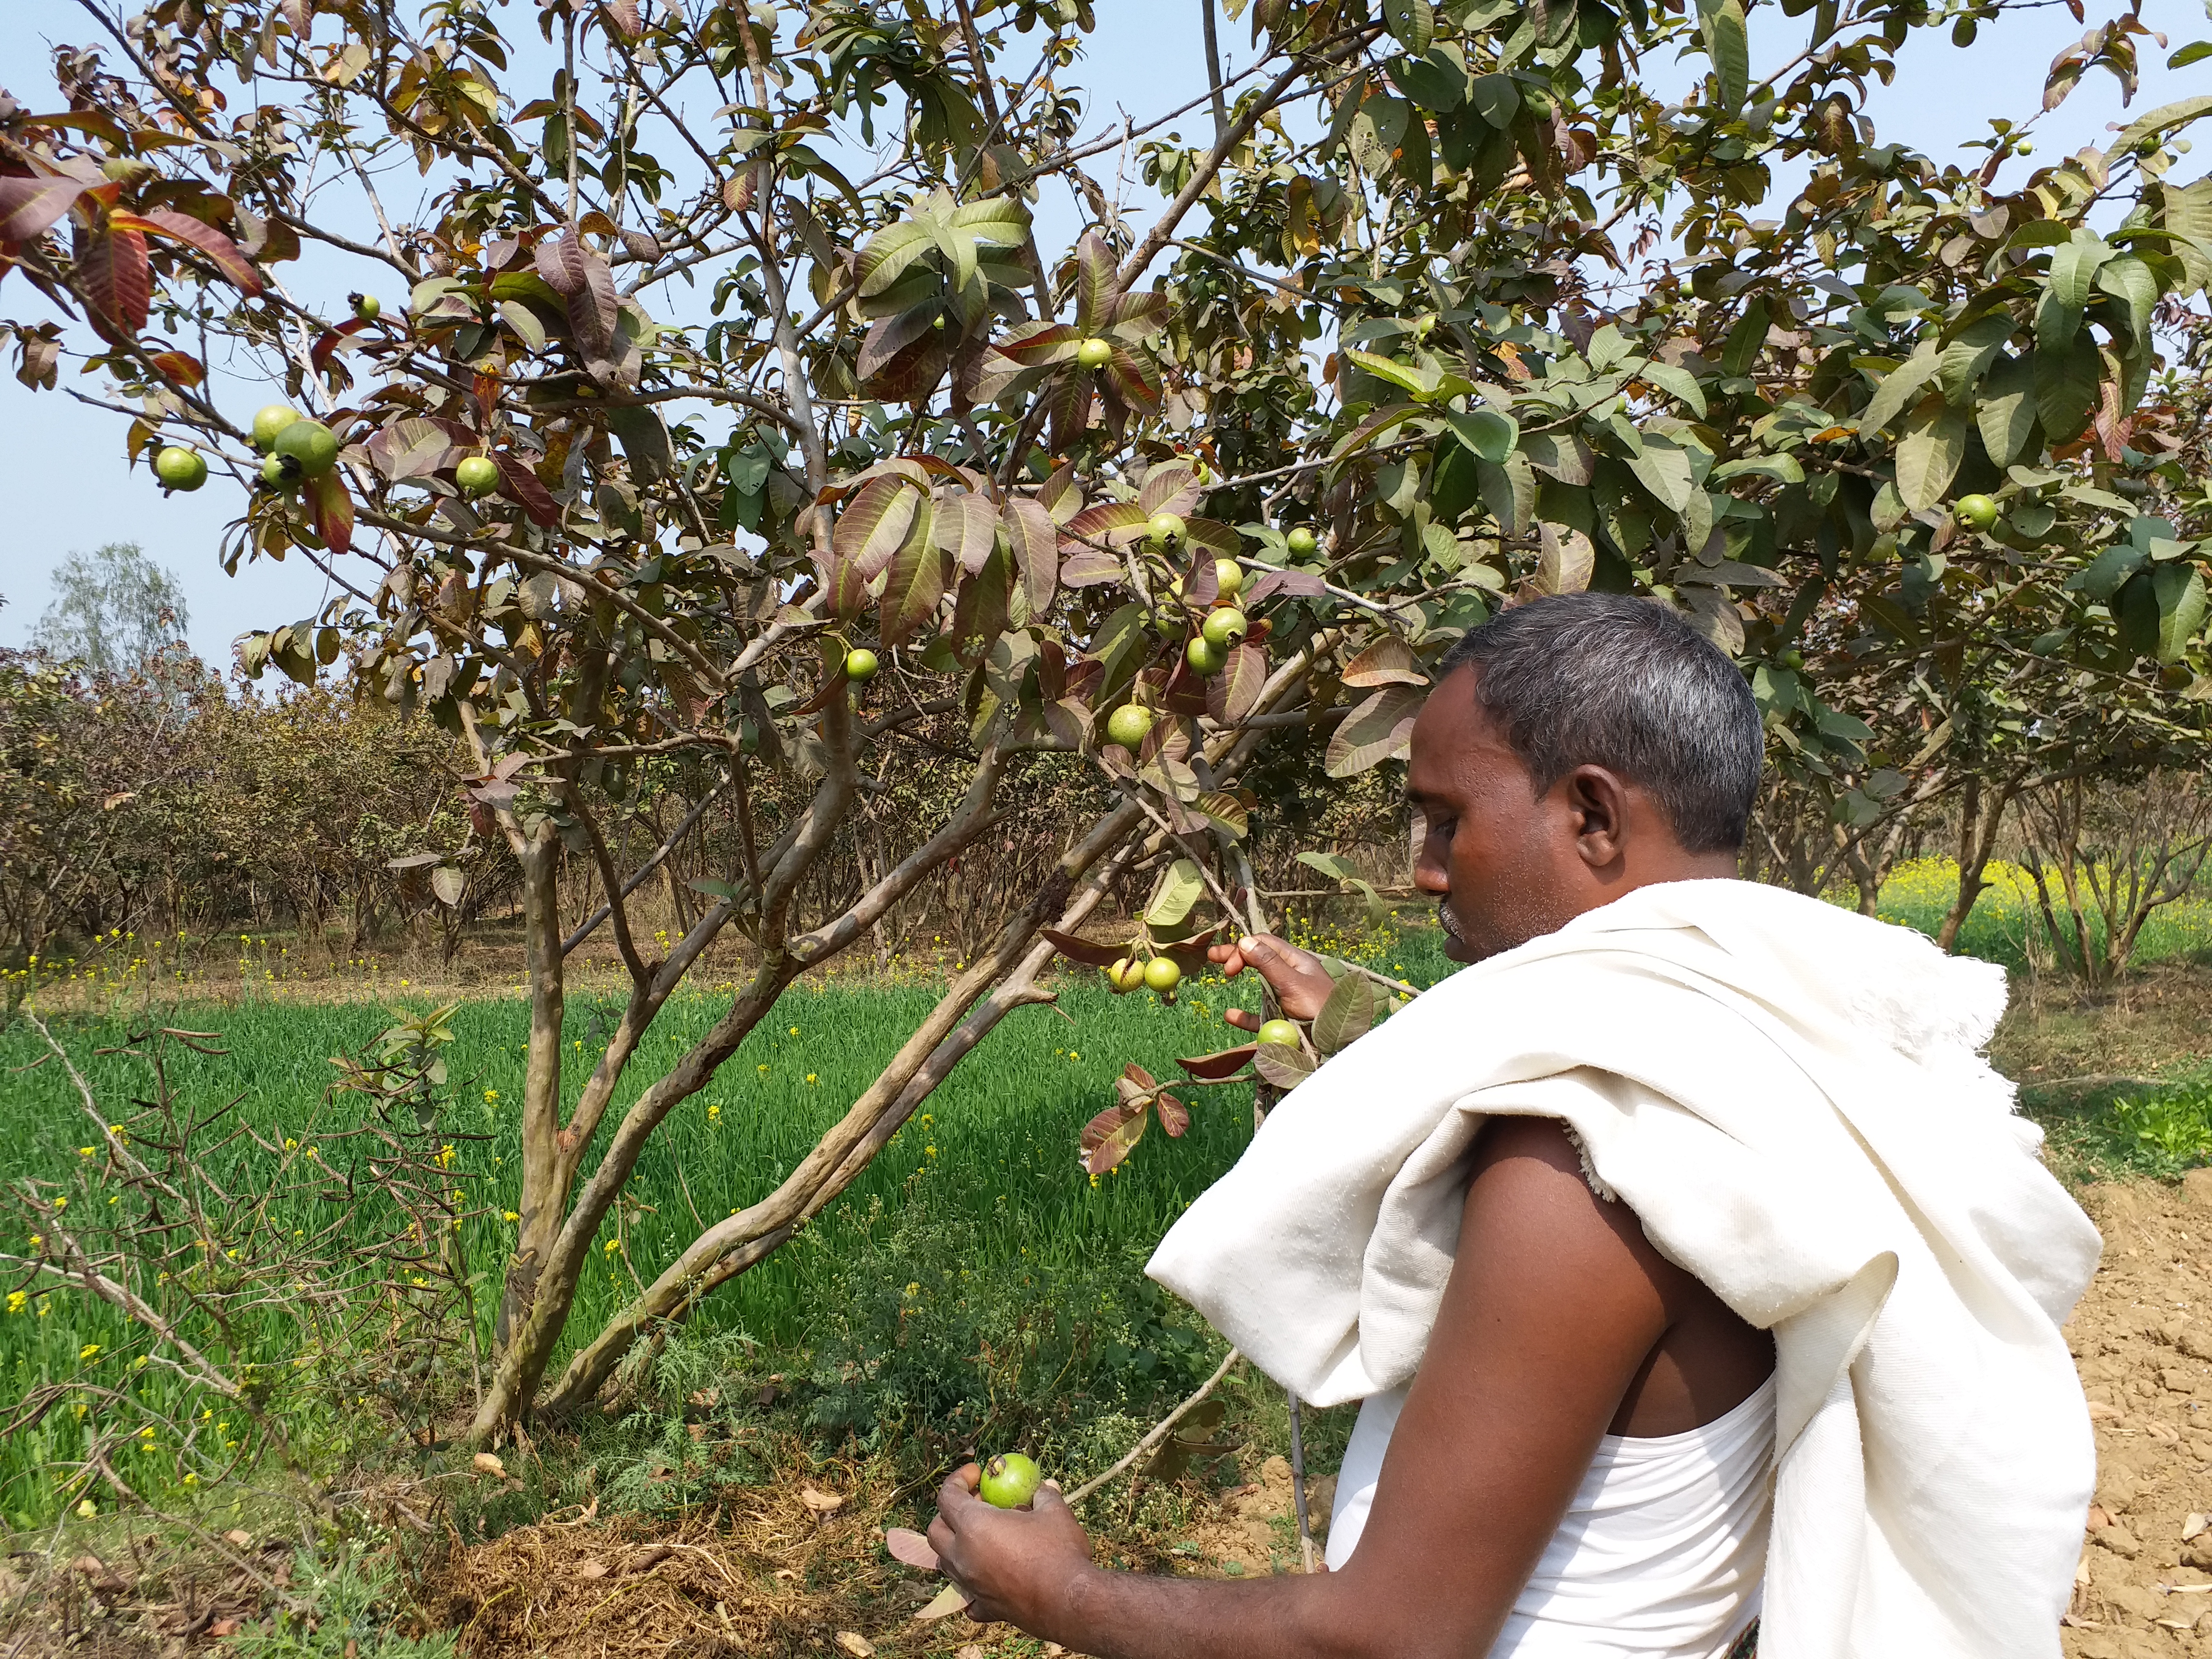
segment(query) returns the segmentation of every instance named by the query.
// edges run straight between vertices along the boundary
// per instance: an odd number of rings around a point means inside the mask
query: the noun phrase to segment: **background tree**
[[[2212,267],[2212,184],[2172,179],[2203,97],[2138,116],[2106,146],[2027,172],[2013,125],[1971,172],[1877,139],[1858,106],[1918,29],[2002,21],[1996,5],[1941,16],[1920,0],[1676,1],[1254,0],[1254,61],[1220,88],[1213,142],[1185,148],[1163,114],[1083,137],[1082,5],[544,2],[535,40],[465,0],[406,20],[365,0],[164,0],[59,59],[67,111],[0,112],[0,252],[54,313],[11,325],[27,386],[103,372],[133,453],[197,447],[242,503],[224,558],[308,557],[350,598],[242,642],[243,665],[307,681],[335,664],[363,694],[432,715],[467,746],[471,833],[503,843],[522,884],[532,1014],[521,1217],[478,1433],[586,1402],[630,1352],[803,1228],[1000,1018],[1041,1000],[1052,951],[1188,964],[1214,931],[1264,923],[1247,846],[1267,781],[1350,776],[1401,755],[1429,661],[1498,605],[1530,592],[1631,588],[1680,608],[1747,668],[1784,778],[1850,830],[1964,786],[1986,753],[2200,740],[2204,577],[2172,412],[2145,395]],[[706,1084],[791,982],[867,939],[885,912],[989,835],[1024,776],[1066,753],[1090,757],[1111,794],[840,1121],[767,1197],[703,1231],[605,1330],[565,1336],[591,1242],[659,1124]],[[690,930],[662,948],[632,927],[607,825],[672,757],[712,774],[740,830]],[[622,1022],[593,1053],[563,1052],[564,880],[589,867],[631,987]],[[751,967],[709,1032],[667,1070],[635,1076],[640,1040],[713,942],[736,930]],[[957,801],[890,868],[848,860],[866,807],[921,756],[961,767]],[[2130,82],[2144,25],[2125,12],[2054,67],[2047,105],[2094,67]],[[322,423],[249,422],[212,396],[216,348]],[[1092,946],[1073,933],[1133,875],[1152,884],[1135,939]],[[1127,155],[1161,202],[1143,214],[1089,168]],[[1133,1077],[1115,1136],[1182,1108]],[[1706,66],[1674,103],[1642,70],[1654,52]],[[1037,242],[1044,193],[1080,204],[1071,246]]]
[[[168,570],[149,559],[136,543],[106,544],[90,555],[71,552],[51,576],[55,594],[33,634],[33,648],[58,661],[76,661],[97,674],[129,673],[185,641],[189,614],[180,584]]]

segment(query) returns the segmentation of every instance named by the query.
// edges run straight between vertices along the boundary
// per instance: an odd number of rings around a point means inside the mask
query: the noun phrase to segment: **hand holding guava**
[[[1092,1570],[1090,1541],[1055,1484],[1048,1480],[1035,1488],[1026,1508],[997,1508],[978,1493],[986,1471],[971,1462],[953,1473],[940,1489],[938,1515],[927,1529],[927,1542],[937,1553],[940,1567],[971,1599],[968,1616],[980,1622],[1006,1620],[1049,1639],[1073,1582]]]
[[[1258,971],[1272,990],[1285,1018],[1305,1021],[1317,1015],[1334,988],[1334,981],[1317,957],[1271,934],[1249,934],[1232,945],[1215,945],[1207,949],[1209,960],[1221,966],[1224,977],[1232,979],[1248,967]],[[1239,1009],[1230,1009],[1224,1018],[1242,1030],[1258,1031],[1265,1016]]]

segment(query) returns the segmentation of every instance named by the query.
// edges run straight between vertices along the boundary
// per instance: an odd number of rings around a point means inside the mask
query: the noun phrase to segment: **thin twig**
[[[1115,1465],[1076,1489],[1066,1498],[1070,1506],[1079,1504],[1133,1464],[1165,1438],[1176,1424],[1209,1396],[1242,1356],[1240,1350],[1232,1347],[1210,1378],[1150,1431]]]

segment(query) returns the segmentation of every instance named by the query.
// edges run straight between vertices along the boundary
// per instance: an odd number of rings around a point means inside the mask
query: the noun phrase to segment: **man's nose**
[[[1449,875],[1443,860],[1432,854],[1431,844],[1425,843],[1415,863],[1412,879],[1417,890],[1432,896],[1442,897],[1449,891]]]

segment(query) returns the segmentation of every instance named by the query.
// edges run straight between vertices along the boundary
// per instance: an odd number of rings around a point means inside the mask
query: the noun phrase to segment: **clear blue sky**
[[[303,562],[249,565],[228,579],[216,562],[222,527],[240,506],[229,489],[215,482],[198,495],[163,498],[143,469],[125,474],[121,421],[53,392],[33,394],[0,374],[0,493],[8,517],[0,562],[0,646],[21,644],[50,599],[49,573],[69,551],[131,540],[182,579],[191,612],[191,643],[209,660],[224,662],[238,633],[307,616],[326,599],[325,579]],[[1962,52],[1936,39],[1922,43],[1891,88],[1879,92],[1869,110],[1884,140],[1905,142],[1942,160],[1959,159],[1960,144],[1985,133],[1990,117],[2026,118],[2036,110],[2049,61],[2082,31],[2062,5],[2051,4],[1985,26],[1977,45]],[[1197,0],[1095,0],[1102,28],[1090,41],[1090,63],[1069,79],[1091,88],[1088,132],[1117,122],[1116,103],[1141,121],[1203,93]],[[90,20],[73,0],[4,0],[9,27],[0,36],[0,86],[34,108],[55,102],[48,51],[53,42],[84,43],[93,33]],[[2108,123],[2124,118],[2117,82],[2100,70],[2039,127],[2037,161],[2106,138]],[[2163,68],[2167,52],[2145,46],[2143,85],[2130,113],[2212,88],[2212,60],[2175,72]],[[1753,68],[1793,56],[1808,20],[1785,20],[1771,4],[1752,12]],[[2178,46],[2212,33],[2205,16],[2212,0],[2146,0],[2142,16]],[[0,315],[34,322],[47,314],[45,301],[20,280],[0,283]],[[1041,205],[1040,241],[1048,248],[1072,227],[1072,216],[1050,201]],[[304,297],[318,297],[313,264],[285,268],[287,284]],[[1246,24],[1224,25],[1224,43],[1233,64],[1248,58]],[[534,7],[509,0],[506,15],[535,42]],[[264,397],[235,382],[228,391],[242,420]],[[2088,0],[2091,22],[2120,9],[2109,0]],[[1205,127],[1202,111],[1182,127],[1193,138]],[[2198,177],[2205,168],[2191,155],[2179,176]]]

